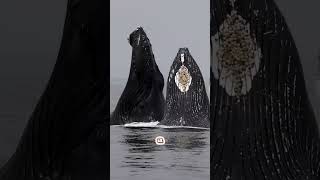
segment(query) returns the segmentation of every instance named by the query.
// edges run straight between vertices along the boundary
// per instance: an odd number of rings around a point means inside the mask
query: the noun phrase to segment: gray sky
[[[110,69],[110,77],[112,84],[119,79],[125,79],[119,83],[122,91],[126,83],[129,73],[131,58],[131,51],[132,49],[127,40],[128,35],[140,25],[144,28],[151,42],[156,61],[162,74],[166,82],[170,67],[180,47],[188,47],[191,54],[199,66],[205,81],[207,90],[209,88],[210,74],[210,43],[209,39],[210,27],[210,17],[209,0],[133,0],[111,0],[111,6],[110,29],[111,36],[110,49],[111,54]]]

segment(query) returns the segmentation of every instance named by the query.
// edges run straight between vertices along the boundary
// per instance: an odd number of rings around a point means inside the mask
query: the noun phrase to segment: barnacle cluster
[[[259,62],[260,50],[256,44],[256,40],[254,36],[250,34],[250,27],[246,20],[241,17],[236,11],[232,11],[230,15],[228,15],[225,21],[221,25],[219,29],[219,46],[216,52],[216,56],[218,61],[218,65],[217,67],[220,74],[220,81],[224,82],[227,80],[232,84],[228,90],[230,95],[234,95],[238,96],[247,92],[248,92],[251,87],[251,82],[245,82],[249,79],[251,81],[253,77],[256,73]],[[245,84],[250,83],[250,87]]]
[[[189,87],[191,83],[192,78],[186,66],[182,65],[176,74],[175,78],[175,82],[177,86],[181,92],[187,92],[189,89]]]

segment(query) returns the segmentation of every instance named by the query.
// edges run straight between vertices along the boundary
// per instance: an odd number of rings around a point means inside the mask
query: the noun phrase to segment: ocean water
[[[153,123],[133,123],[120,126],[110,126],[110,179],[113,180],[210,180],[210,133],[209,129],[186,127],[174,127],[158,125],[158,121]],[[112,80],[110,86],[110,112],[113,111],[126,84],[126,80],[122,79]],[[159,136],[165,137],[165,145],[156,145],[155,138]]]
[[[210,133],[209,129],[174,127],[159,126],[153,123],[149,125],[145,124],[135,124],[123,126],[110,126],[110,179],[113,180],[169,180],[209,180],[210,176]],[[165,140],[165,145],[157,145],[155,142],[155,137],[162,136]]]

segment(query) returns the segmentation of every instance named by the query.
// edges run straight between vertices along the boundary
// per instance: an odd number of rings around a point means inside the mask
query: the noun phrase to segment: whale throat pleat
[[[209,127],[209,101],[205,87],[204,81],[200,70],[198,66],[193,58],[190,54],[188,50],[183,48],[179,50],[179,51],[170,69],[167,83],[166,102],[166,106],[164,119],[161,123],[165,125],[176,126],[186,126],[205,127]],[[181,56],[182,52],[185,55]],[[184,57],[182,62],[181,57]]]
[[[319,134],[315,117],[307,92],[300,59],[292,37],[283,17],[273,1],[246,1],[236,0],[231,3],[227,0],[212,0],[211,5],[211,63],[212,67],[211,74],[211,110],[210,114],[211,122],[211,179],[264,179],[268,180],[299,179],[320,179],[320,147]],[[232,33],[241,33],[248,38],[238,39],[233,37]],[[230,56],[234,53],[246,56],[251,56],[251,60],[246,57],[243,62],[240,57]],[[242,21],[247,23],[230,25],[232,22]],[[237,50],[229,54],[224,53],[231,51],[233,46]],[[247,45],[241,46],[242,50],[239,45],[246,41]]]

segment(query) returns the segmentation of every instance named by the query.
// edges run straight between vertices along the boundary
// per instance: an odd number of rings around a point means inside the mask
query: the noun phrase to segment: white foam
[[[160,123],[157,121],[153,122],[135,122],[124,124],[124,127],[154,127],[158,125]]]
[[[169,126],[163,125],[159,125],[156,127],[167,129],[183,128],[196,129],[200,129],[209,130],[210,128],[197,127],[189,126]]]
[[[161,125],[157,125],[160,123],[157,121],[155,122],[135,122],[129,123],[122,125],[119,126],[130,127],[134,127],[139,128],[143,127],[158,128],[171,129],[182,128],[199,129],[209,130],[210,128],[197,127],[189,126],[171,126]]]

